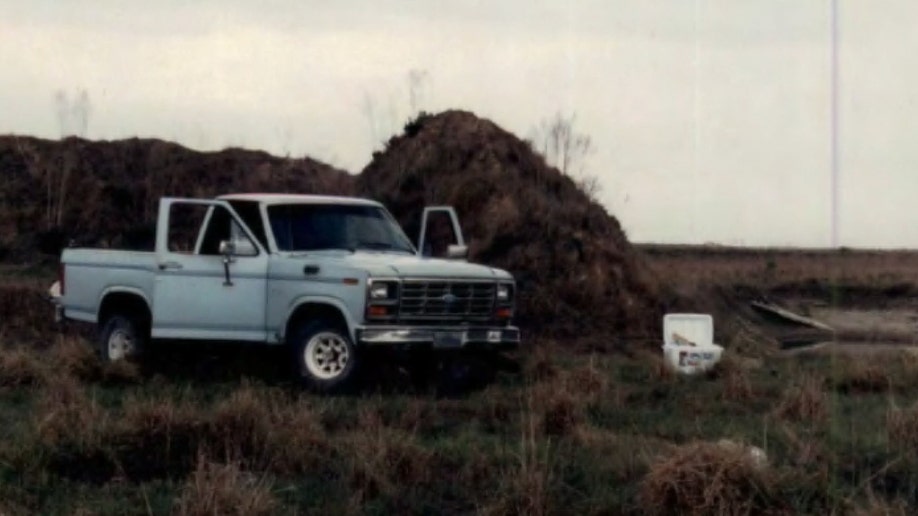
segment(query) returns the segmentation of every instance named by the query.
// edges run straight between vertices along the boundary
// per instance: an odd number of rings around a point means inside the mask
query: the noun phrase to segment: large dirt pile
[[[518,320],[523,327],[558,336],[593,336],[642,337],[658,334],[662,312],[658,285],[628,241],[617,220],[575,186],[573,181],[550,166],[525,142],[491,122],[467,112],[451,111],[436,115],[423,115],[406,125],[405,134],[391,139],[384,152],[378,153],[357,179],[357,192],[386,203],[411,236],[417,235],[422,206],[433,204],[455,205],[470,247],[471,259],[504,268],[515,274],[519,287]]]
[[[95,142],[76,138],[53,141],[27,137],[5,136],[0,139],[0,260],[34,260],[39,249],[52,253],[68,238],[78,235],[81,244],[138,248],[147,247],[155,221],[158,199],[162,196],[210,197],[228,192],[269,191],[284,192],[351,193],[353,178],[348,173],[311,159],[283,159],[262,152],[233,148],[215,152],[197,152],[169,142],[146,139]]]

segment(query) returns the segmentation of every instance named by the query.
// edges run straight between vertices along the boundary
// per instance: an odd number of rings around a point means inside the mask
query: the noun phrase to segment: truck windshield
[[[288,204],[268,206],[267,211],[272,232],[278,249],[282,251],[304,251],[334,249],[345,249],[353,251],[360,249],[401,252],[413,254],[414,249],[399,227],[386,211],[376,206],[320,204]]]

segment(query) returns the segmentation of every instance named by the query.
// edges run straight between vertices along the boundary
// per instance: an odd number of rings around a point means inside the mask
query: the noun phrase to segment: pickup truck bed
[[[77,320],[96,323],[99,301],[113,288],[123,292],[131,292],[141,297],[151,305],[146,293],[153,292],[156,266],[156,254],[152,252],[94,249],[68,249],[67,254],[66,273],[67,317]]]

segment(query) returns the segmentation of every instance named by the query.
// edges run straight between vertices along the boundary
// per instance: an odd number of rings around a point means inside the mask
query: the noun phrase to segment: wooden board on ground
[[[773,304],[757,301],[753,301],[749,304],[757,309],[779,317],[785,320],[806,326],[830,332],[834,331],[832,327],[822,322],[816,320],[793,312]]]

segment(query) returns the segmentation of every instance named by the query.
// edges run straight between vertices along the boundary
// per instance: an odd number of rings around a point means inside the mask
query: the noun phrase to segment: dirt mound
[[[393,137],[357,179],[357,192],[386,203],[411,236],[417,235],[422,206],[433,204],[455,205],[470,247],[470,259],[507,269],[516,277],[519,286],[518,319],[522,327],[559,336],[644,337],[658,334],[662,312],[658,285],[628,241],[617,220],[579,189],[572,180],[550,166],[525,142],[495,124],[468,112],[450,111],[435,115],[423,115],[406,125],[404,135]]]
[[[74,137],[53,141],[27,137],[0,136],[0,174],[4,179],[0,191],[0,260],[34,260],[38,251],[53,253],[70,237],[78,235],[83,245],[145,248],[152,235],[159,196],[211,197],[223,193],[252,191],[350,193],[353,179],[348,173],[311,159],[283,159],[262,152],[233,148],[215,152],[197,152],[169,142],[147,139],[93,142]]]

